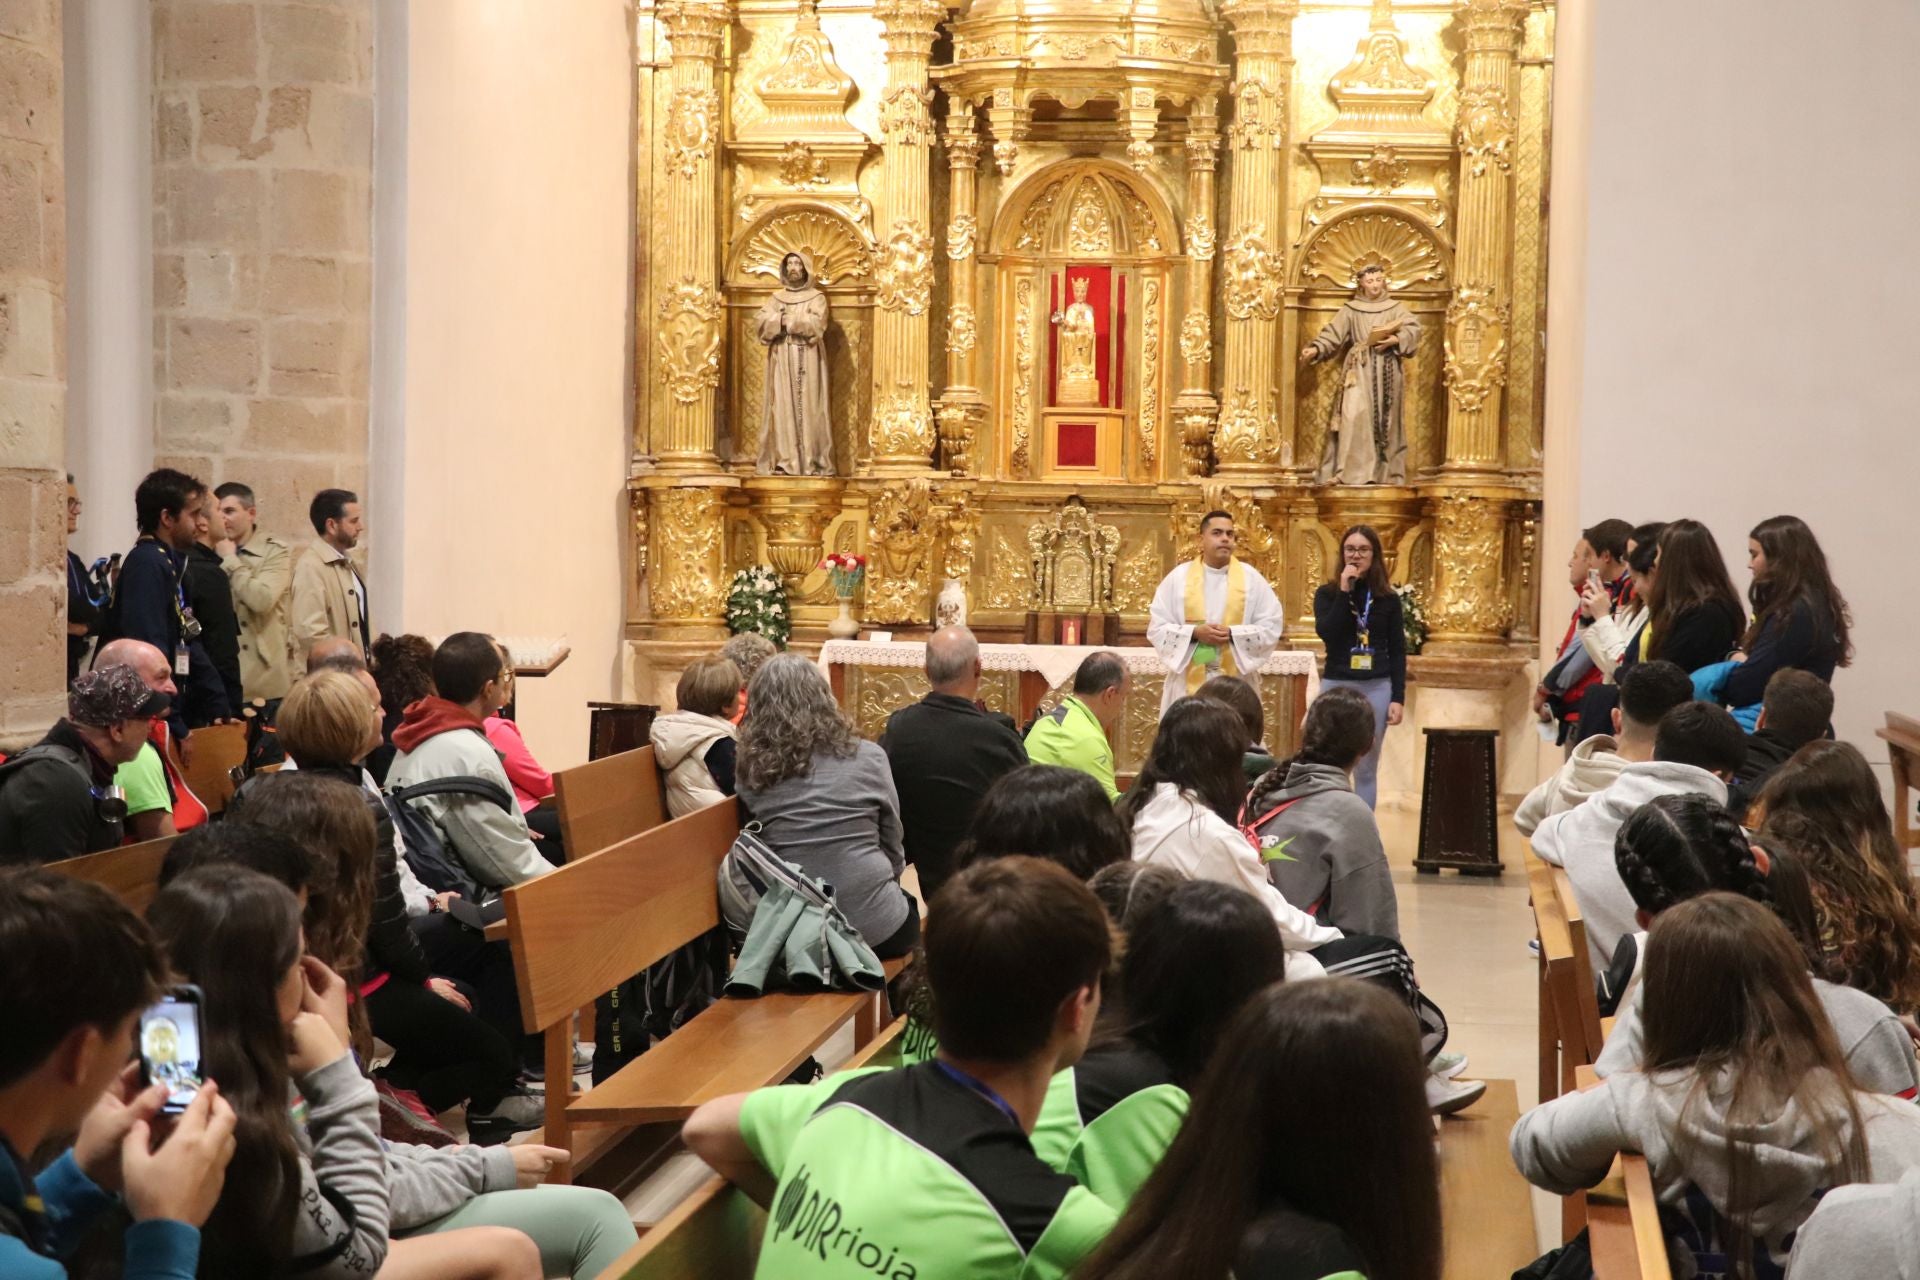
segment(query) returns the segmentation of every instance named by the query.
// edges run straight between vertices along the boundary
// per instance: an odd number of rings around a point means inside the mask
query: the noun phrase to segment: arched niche
[[[1454,283],[1454,250],[1444,231],[1408,207],[1387,202],[1366,201],[1344,206],[1307,231],[1292,254],[1287,305],[1290,315],[1289,351],[1315,336],[1353,294],[1360,268],[1377,264],[1386,270],[1390,292],[1412,311],[1423,327],[1419,348],[1407,368],[1407,400],[1405,412],[1410,474],[1440,462],[1445,411],[1442,323]],[[1301,370],[1295,382],[1297,456],[1309,467],[1317,465],[1324,447],[1329,416],[1341,385],[1341,363],[1329,360]]]
[[[751,469],[758,451],[764,407],[766,351],[753,330],[756,311],[780,287],[779,266],[789,252],[805,252],[814,263],[818,283],[828,296],[832,319],[826,338],[830,412],[837,474],[852,474],[871,395],[865,364],[871,352],[874,247],[863,231],[839,210],[826,204],[796,199],[763,209],[732,243],[725,274],[728,346],[735,364],[727,398],[728,446],[723,454],[738,468]]]
[[[989,337],[994,442],[988,457],[996,474],[1013,479],[1153,482],[1178,472],[1178,443],[1169,438],[1167,420],[1176,371],[1170,340],[1179,327],[1174,267],[1183,261],[1179,223],[1167,198],[1150,180],[1122,164],[1099,158],[1077,158],[1039,168],[1005,196],[985,238],[976,308],[996,318]],[[1103,304],[1114,338],[1106,357],[1100,405],[1113,432],[1111,449],[1102,436],[1100,470],[1083,476],[1056,467],[1061,454],[1048,448],[1050,423],[1067,404],[1060,398],[1053,319],[1067,304],[1066,284],[1073,273],[1099,271],[1106,287]]]

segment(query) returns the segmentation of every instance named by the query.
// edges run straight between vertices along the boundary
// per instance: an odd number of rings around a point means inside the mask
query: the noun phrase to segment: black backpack
[[[493,890],[480,888],[456,853],[448,847],[445,837],[431,815],[411,804],[413,800],[434,795],[469,795],[488,800],[508,812],[515,811],[515,798],[496,782],[477,776],[455,775],[388,790],[385,797],[395,828],[399,832],[409,865],[420,881],[436,892],[452,892],[477,905],[494,894]]]

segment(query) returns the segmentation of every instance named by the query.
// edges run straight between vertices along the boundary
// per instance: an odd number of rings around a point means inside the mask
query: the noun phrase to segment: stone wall
[[[155,449],[157,465],[178,465],[213,484],[238,479],[255,487],[265,528],[291,541],[311,540],[304,513],[313,491],[336,485],[364,492],[367,484],[373,68],[371,0],[308,4],[153,0]]]
[[[62,37],[60,0],[9,0],[0,6],[0,749],[33,739],[64,710],[64,598],[65,230],[65,182],[62,149]]]

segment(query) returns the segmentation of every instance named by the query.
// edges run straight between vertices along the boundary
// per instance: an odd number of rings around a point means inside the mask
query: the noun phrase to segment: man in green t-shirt
[[[770,1211],[755,1276],[777,1280],[1053,1280],[1068,1275],[1111,1228],[1116,1213],[1095,1196],[1039,1160],[1029,1141],[1054,1074],[1080,1058],[1091,1032],[1110,949],[1108,919],[1090,891],[1059,866],[1019,856],[970,867],[949,881],[925,931],[925,963],[939,1048],[935,1059],[902,1069],[850,1072],[807,1086],[781,1086],[715,1100],[696,1111],[683,1130],[687,1146]]]
[[[1071,694],[1052,711],[1037,717],[1024,739],[1030,763],[1060,765],[1085,772],[1101,784],[1110,800],[1118,797],[1111,737],[1123,714],[1131,680],[1123,660],[1112,652],[1098,651],[1085,658],[1075,673]]]

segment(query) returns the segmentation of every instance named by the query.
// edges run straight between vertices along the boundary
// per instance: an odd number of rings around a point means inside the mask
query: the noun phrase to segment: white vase
[[[851,608],[852,597],[848,596],[836,597],[839,611],[837,616],[828,624],[829,635],[836,639],[852,639],[856,637],[860,628],[860,622],[853,616]]]

